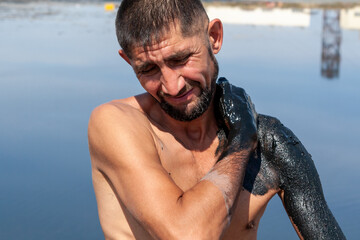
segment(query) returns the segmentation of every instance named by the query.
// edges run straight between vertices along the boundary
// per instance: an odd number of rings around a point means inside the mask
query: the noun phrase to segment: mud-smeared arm
[[[325,200],[319,176],[311,156],[293,133],[276,119],[271,117],[265,117],[263,120],[266,126],[266,132],[260,134],[264,141],[263,149],[268,158],[272,158],[272,162],[278,170],[280,181],[280,191],[279,195],[283,202],[284,206],[293,225],[298,234],[301,239],[324,239],[329,240],[334,239],[345,239],[344,235],[328,206]]]

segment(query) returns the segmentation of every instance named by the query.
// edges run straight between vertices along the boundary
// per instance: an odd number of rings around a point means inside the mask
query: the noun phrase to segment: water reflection
[[[321,72],[322,76],[331,79],[339,77],[340,61],[341,60],[340,55],[341,38],[340,17],[340,10],[324,10],[323,15],[323,19],[322,42],[321,67]]]
[[[285,8],[281,5],[275,3],[260,6],[255,5],[250,7],[242,5],[231,6],[224,4],[207,4],[206,8],[210,18],[220,18],[224,23],[257,26],[273,26],[309,28],[312,15],[317,13],[309,8]],[[360,30],[360,7],[355,7],[346,9],[325,9],[323,12],[322,37],[321,68],[321,75],[325,78],[330,79],[339,78],[341,58],[341,44],[342,34],[341,29]]]

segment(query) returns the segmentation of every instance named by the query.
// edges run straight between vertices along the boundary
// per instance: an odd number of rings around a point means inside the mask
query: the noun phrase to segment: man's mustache
[[[176,96],[171,95],[163,92],[164,91],[159,90],[158,95],[160,98],[169,97],[179,97],[193,88],[197,86],[200,86],[200,83],[192,81],[190,82],[186,82],[184,87],[180,90]]]

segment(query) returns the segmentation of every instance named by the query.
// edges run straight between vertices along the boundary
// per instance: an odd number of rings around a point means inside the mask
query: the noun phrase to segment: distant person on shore
[[[223,42],[223,28],[220,19],[209,20],[200,0],[122,0],[116,19],[116,31],[121,48],[120,55],[133,69],[146,93],[124,99],[115,100],[97,107],[92,113],[89,124],[89,143],[92,165],[93,182],[98,205],[100,222],[106,239],[256,239],[260,220],[270,199],[277,194],[280,198],[300,239],[346,239],[326,203],[318,175],[310,155],[293,133],[276,119],[256,113],[250,99],[244,90],[231,84],[224,78],[218,78],[218,66],[215,56],[220,50]]]

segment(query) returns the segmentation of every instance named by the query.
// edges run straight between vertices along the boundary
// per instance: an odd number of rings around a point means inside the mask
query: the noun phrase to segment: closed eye
[[[176,66],[182,65],[186,64],[191,55],[192,54],[189,54],[183,57],[172,59],[170,61],[171,65]]]
[[[140,74],[145,75],[151,75],[155,73],[156,73],[156,72],[158,68],[156,65],[151,65],[147,67],[144,69],[140,70]]]

